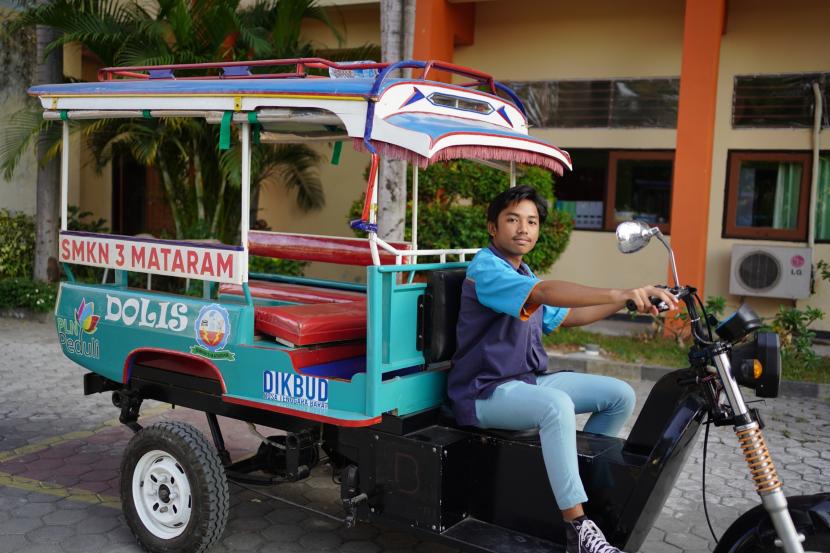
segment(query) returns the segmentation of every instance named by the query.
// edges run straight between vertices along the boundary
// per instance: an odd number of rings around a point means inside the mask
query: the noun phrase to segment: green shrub
[[[308,263],[297,261],[271,258],[251,255],[249,258],[249,273],[261,273],[276,274],[290,276],[302,276],[305,267]]]
[[[58,286],[53,284],[34,281],[29,278],[0,279],[0,309],[19,308],[25,308],[40,312],[44,312],[52,310],[55,304]]]
[[[89,211],[81,211],[78,206],[73,205],[68,206],[67,221],[68,229],[72,231],[79,231],[95,233],[105,233],[109,232],[105,219],[101,218],[96,219],[92,218],[93,214]],[[72,271],[76,281],[84,283],[100,283],[106,269],[79,264],[73,264]]]
[[[78,206],[70,205],[67,210],[67,221],[68,229],[74,231],[81,231],[95,233],[108,233],[109,229],[106,225],[106,219],[102,218],[92,219],[93,213],[89,211],[81,211]]]
[[[5,279],[18,277],[31,278],[33,271],[35,244],[35,222],[33,218],[23,213],[10,211],[6,209],[0,209],[0,279]]]
[[[459,160],[451,162],[435,164],[420,172],[419,178],[418,227],[418,248],[423,249],[434,249],[487,246],[489,239],[486,226],[486,209],[492,199],[509,187],[509,176],[502,171],[467,160]],[[540,235],[534,250],[523,258],[536,273],[546,273],[566,247],[573,227],[571,216],[551,207],[548,218],[540,230]],[[517,178],[517,184],[526,184],[532,186],[554,206],[554,183],[550,172],[536,167],[523,167],[524,173]],[[349,220],[359,218],[363,207],[363,197],[352,204],[348,216]],[[411,196],[407,203],[407,222],[411,217]],[[411,240],[411,229],[407,226],[404,239]]]
[[[787,307],[782,305],[772,320],[770,328],[780,335],[782,359],[785,372],[789,369],[813,369],[819,365],[820,359],[812,348],[815,334],[809,327],[813,322],[824,318],[824,312],[818,308],[807,307],[803,310],[793,307]]]

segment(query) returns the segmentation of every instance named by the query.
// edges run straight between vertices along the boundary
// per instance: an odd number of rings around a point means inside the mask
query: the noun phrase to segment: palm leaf
[[[296,190],[298,206],[304,211],[317,210],[322,208],[325,204],[324,193],[318,171],[320,156],[316,151],[303,144],[284,144],[257,149],[262,151],[257,167],[258,183],[264,183],[276,177],[288,190]]]
[[[51,121],[45,121],[42,116],[42,111],[39,106],[30,105],[10,115],[3,123],[0,135],[0,168],[5,179],[10,180],[14,173],[23,155],[27,152],[43,130],[48,129],[51,125]]]

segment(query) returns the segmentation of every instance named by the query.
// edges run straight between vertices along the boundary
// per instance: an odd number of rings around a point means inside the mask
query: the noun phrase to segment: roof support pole
[[[417,250],[417,240],[418,236],[417,231],[419,180],[419,169],[417,163],[412,163],[412,212],[411,235],[412,250]],[[417,262],[414,259],[413,262]]]
[[[702,298],[705,284],[713,149],[721,37],[724,31],[726,0],[697,0],[686,2],[685,8],[683,48],[682,55],[678,111],[676,153],[671,203],[671,244],[677,257],[679,273],[684,275],[685,283],[699,288]]]
[[[243,254],[241,263],[242,279],[243,283],[247,283],[248,279],[248,253],[249,249],[248,238],[248,234],[250,227],[250,206],[251,170],[251,156],[250,123],[243,121],[241,131],[242,158],[241,171],[241,211],[241,225],[240,234],[243,250]]]
[[[60,181],[61,207],[61,230],[64,231],[68,230],[68,197],[69,175],[69,150],[70,146],[69,127],[69,121],[65,119],[62,123],[62,141],[61,158]]]

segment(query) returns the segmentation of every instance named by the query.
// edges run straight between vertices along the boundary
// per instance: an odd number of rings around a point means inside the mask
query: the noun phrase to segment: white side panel
[[[375,118],[384,118],[394,114],[403,113],[431,113],[436,115],[447,116],[487,123],[524,134],[528,133],[526,118],[518,109],[508,102],[472,90],[468,91],[418,82],[407,82],[390,86],[381,94],[375,109]],[[435,93],[469,99],[475,102],[485,102],[490,105],[493,110],[489,113],[483,113],[444,106],[430,101],[430,96]],[[416,92],[416,88],[424,97],[406,105]],[[500,108],[504,108],[507,120],[497,112]]]
[[[261,108],[278,107],[323,109],[335,113],[343,122],[350,137],[362,137],[366,118],[367,104],[364,99],[356,100],[350,99],[338,100],[254,96],[241,96],[241,101],[238,105],[234,95],[223,96],[108,96],[64,96],[60,97],[46,96],[39,97],[45,110],[108,110],[120,111],[163,110],[189,112],[224,111],[254,111]]]

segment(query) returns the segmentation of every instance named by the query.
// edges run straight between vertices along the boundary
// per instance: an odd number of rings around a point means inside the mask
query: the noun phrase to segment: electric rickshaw
[[[340,476],[344,525],[370,520],[400,525],[472,551],[509,552],[564,552],[564,526],[547,481],[537,433],[461,428],[443,406],[465,268],[478,248],[419,249],[417,234],[418,169],[451,159],[470,159],[505,168],[515,184],[516,164],[537,165],[560,174],[572,166],[567,152],[529,135],[524,105],[515,93],[483,72],[438,61],[336,63],[317,58],[101,69],[98,82],[35,86],[29,92],[41,100],[45,118],[61,122],[63,128],[60,255],[68,280],[61,285],[54,317],[64,355],[88,371],[83,375],[84,394],[111,392],[122,422],[135,432],[123,456],[121,484],[123,512],[138,541],[149,551],[202,551],[217,541],[229,514],[228,479],[266,486],[306,478],[324,453]],[[675,270],[671,289],[687,306],[694,336],[688,367],[671,372],[656,383],[626,439],[578,433],[579,469],[590,499],[586,508],[611,542],[629,552],[638,550],[659,514],[705,422],[733,427],[762,504],[739,518],[719,541],[717,552],[830,551],[830,493],[786,498],[764,439],[760,414],[746,405],[739,383],[765,398],[777,395],[781,361],[777,336],[760,330],[760,320],[746,305],[722,323],[707,316],[692,287],[682,285]],[[232,245],[71,231],[66,228],[70,124],[77,119],[191,117],[217,124],[225,142],[236,129],[242,146],[240,243]],[[250,230],[249,207],[252,137],[279,142],[348,142],[368,156],[370,168],[362,217],[351,224],[369,235],[365,239]],[[377,236],[378,164],[381,157],[408,161],[412,168],[411,241],[390,243]],[[248,272],[248,255],[365,267],[366,284]],[[234,460],[227,452],[218,415],[282,430],[284,434],[264,440],[253,456]],[[139,421],[141,403],[148,398],[205,412],[211,438],[182,422],[166,422],[143,427]],[[129,287],[128,273],[181,277],[205,282],[202,298]],[[640,222],[627,222],[616,232],[621,250],[633,253],[655,236],[669,247],[659,230]],[[73,264],[106,268],[113,281],[86,285],[73,279]],[[437,71],[467,82],[453,84],[431,79]],[[414,70],[418,77],[395,77],[402,70]]]

